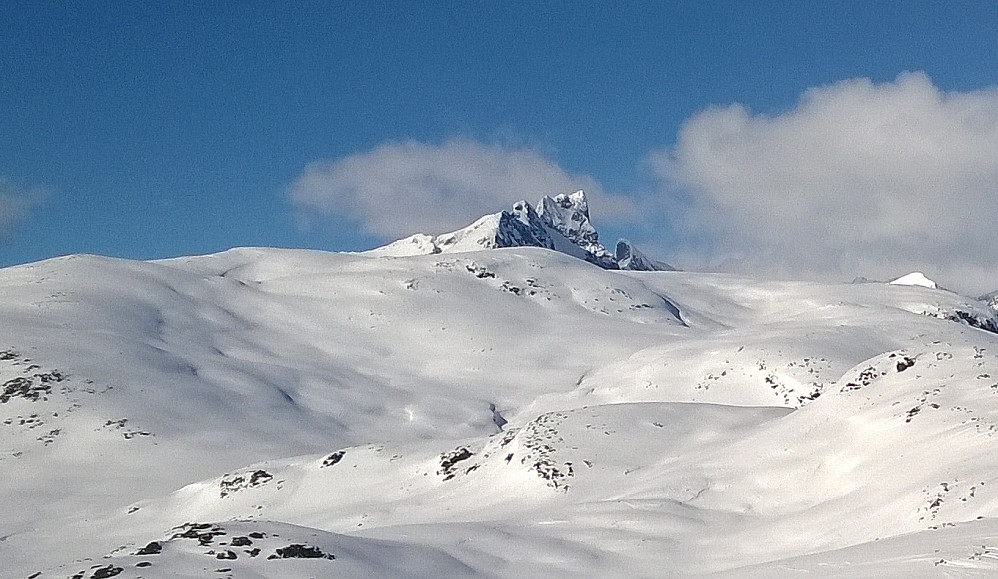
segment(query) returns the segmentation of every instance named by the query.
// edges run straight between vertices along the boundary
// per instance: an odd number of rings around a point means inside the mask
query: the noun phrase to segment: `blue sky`
[[[465,222],[522,198],[534,201],[550,187],[594,188],[593,218],[607,243],[626,235],[656,255],[693,267],[767,270],[779,275],[849,279],[921,268],[974,290],[990,286],[998,239],[964,232],[948,238],[944,227],[915,217],[943,204],[968,219],[997,208],[998,172],[982,149],[994,143],[998,70],[998,2],[635,2],[631,3],[531,2],[103,3],[6,0],[0,14],[0,266],[82,251],[137,259],[206,253],[247,245],[347,250],[367,249],[400,233]],[[861,137],[838,134],[851,118],[882,129]],[[959,194],[945,184],[911,193],[905,183],[953,182]],[[877,173],[854,179],[849,166],[877,166]],[[785,163],[800,170],[773,174],[768,168]],[[934,151],[965,151],[958,162]],[[869,213],[854,211],[858,201],[872,203]],[[888,149],[873,145],[891,135]],[[481,169],[481,184],[467,183]],[[829,238],[814,242],[808,230]]]

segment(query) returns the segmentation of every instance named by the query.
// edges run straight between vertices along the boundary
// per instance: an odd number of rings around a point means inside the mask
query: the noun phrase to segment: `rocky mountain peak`
[[[554,197],[546,196],[540,200],[537,213],[547,226],[556,230],[577,245],[593,255],[595,259],[608,264],[613,261],[609,251],[600,244],[597,232],[590,222],[588,202],[584,191],[580,190],[570,194],[560,194]]]
[[[397,256],[475,251],[484,249],[527,246],[547,248],[583,259],[606,269],[622,269],[651,271],[672,270],[671,266],[647,258],[625,239],[618,243],[618,256],[610,252],[600,243],[598,233],[590,221],[588,200],[584,191],[579,190],[573,193],[542,197],[536,208],[525,200],[517,201],[511,209],[483,217],[463,229],[436,236],[418,234],[370,251],[374,254]]]
[[[649,258],[637,249],[631,242],[626,239],[620,239],[617,243],[615,249],[615,258],[620,269],[640,271],[674,271],[675,268],[666,263]]]

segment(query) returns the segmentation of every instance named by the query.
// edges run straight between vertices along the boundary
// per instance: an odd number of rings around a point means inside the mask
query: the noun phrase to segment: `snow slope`
[[[997,569],[998,459],[992,450],[998,427],[998,342],[996,312],[985,304],[942,290],[902,285],[769,282],[716,274],[611,271],[545,248],[521,248],[397,257],[256,248],[146,263],[77,255],[0,270],[0,469],[4,480],[0,518],[0,577],[78,577],[547,576],[772,576],[989,574]]]

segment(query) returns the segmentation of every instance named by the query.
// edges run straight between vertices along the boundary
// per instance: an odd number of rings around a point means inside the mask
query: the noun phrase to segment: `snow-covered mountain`
[[[920,272],[913,272],[893,280],[889,283],[896,285],[919,286],[937,290],[938,286],[935,281],[930,279]]]
[[[641,252],[627,239],[620,239],[617,243],[615,249],[615,257],[618,268],[623,270],[642,271],[675,271],[675,268],[664,262],[652,259],[646,256]]]
[[[584,190],[569,194],[560,194],[554,197],[543,196],[536,209],[526,201],[518,201],[511,210],[484,216],[467,227],[451,233],[435,236],[417,234],[370,251],[371,254],[385,256],[405,256],[476,251],[484,249],[519,247],[538,247],[555,250],[590,262],[606,269],[622,269],[642,271],[661,271],[672,270],[672,266],[646,258],[626,240],[618,241],[616,253],[612,253],[600,243],[597,232],[590,222],[588,202]]]
[[[998,311],[998,291],[994,291],[977,298],[981,301],[985,303],[994,310]]]
[[[436,577],[889,576],[987,576],[998,571],[998,314],[983,302],[921,286],[772,282],[715,273],[611,271],[547,248],[518,247],[408,256],[257,249],[149,262],[72,255],[0,271],[0,564],[0,577]]]

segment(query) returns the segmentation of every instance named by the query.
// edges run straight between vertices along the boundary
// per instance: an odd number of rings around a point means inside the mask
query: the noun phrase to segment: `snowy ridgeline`
[[[998,573],[998,316],[988,304],[918,283],[817,284],[763,281],[718,274],[614,271],[538,246],[454,253],[442,235],[431,240],[440,251],[406,257],[249,248],[149,263],[78,255],[0,270],[0,473],[0,576],[5,577],[549,577],[784,576],[789,568],[809,576],[924,576]],[[522,205],[527,222],[545,218]]]

